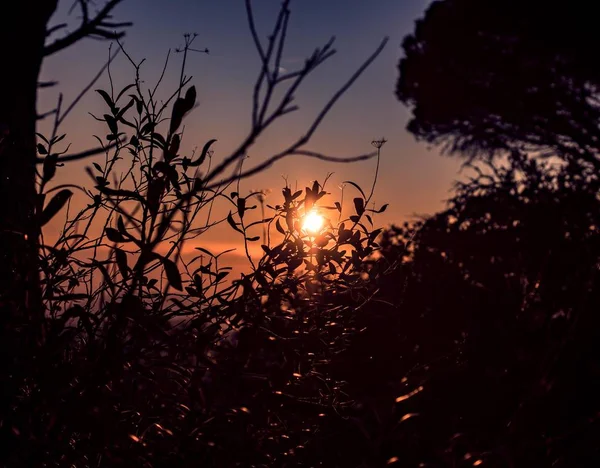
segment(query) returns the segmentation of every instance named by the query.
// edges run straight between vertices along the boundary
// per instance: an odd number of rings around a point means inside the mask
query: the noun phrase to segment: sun
[[[322,229],[325,223],[324,217],[317,212],[313,210],[308,213],[304,218],[302,226],[303,230],[310,234],[318,234]]]

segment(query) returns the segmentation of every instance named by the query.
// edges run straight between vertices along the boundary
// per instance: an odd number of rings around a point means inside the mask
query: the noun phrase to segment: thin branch
[[[98,35],[106,39],[119,39],[126,33],[122,32],[111,31],[103,28],[110,28],[112,24],[103,22],[109,18],[111,11],[124,0],[110,0],[105,5],[92,20],[88,19],[85,14],[78,29],[62,38],[56,40],[44,47],[44,55],[48,56],[67,48],[84,38],[90,36]],[[121,23],[117,23],[117,27],[122,28],[131,26],[132,22],[125,22]],[[82,11],[87,11],[86,0],[81,0]]]
[[[118,54],[121,50],[117,50],[115,53],[110,56],[108,60],[103,66],[100,70],[90,82],[77,96],[68,107],[58,120],[56,124],[60,125],[75,106],[99,79],[110,64]]]
[[[294,83],[288,90],[277,109],[260,125],[254,129],[237,150],[229,156],[207,175],[205,179],[209,183],[229,167],[244,154],[252,146],[259,135],[283,113],[289,113],[297,108],[286,109],[295,91],[300,85],[305,77],[327,58],[335,52],[329,48],[333,43],[333,38],[323,49],[315,51]],[[274,157],[278,159],[298,151],[303,145],[307,144],[316,130],[330,110],[339,99],[356,81],[381,52],[389,40],[386,36],[377,48],[338,91],[332,96],[315,119],[304,136],[299,139],[286,150]]]
[[[48,81],[46,82],[38,82],[38,88],[46,88],[55,86],[59,83],[56,81]]]
[[[65,23],[61,23],[51,27],[46,31],[46,37],[48,37],[57,31],[61,29],[63,29],[69,25]]]
[[[125,142],[125,139],[119,139],[121,140],[114,141],[107,145],[107,146],[90,149],[79,153],[67,155],[58,158],[58,163],[76,160],[82,159],[98,155],[103,154],[112,149]],[[40,158],[38,157],[36,161],[38,164],[43,162],[45,158]]]
[[[324,107],[311,126],[304,138],[306,143],[314,133],[324,118],[338,100],[354,83],[360,76],[371,64],[381,52],[388,42],[389,38],[385,37],[377,48],[370,57],[366,60],[343,86],[338,90]]]
[[[161,74],[154,87],[152,91],[151,96],[154,97],[164,77],[169,61],[171,50],[172,49],[168,49],[168,50],[163,68]]]
[[[289,0],[285,0],[281,7],[271,35],[270,36],[266,53],[263,50],[257,37],[255,41],[261,57],[261,71],[255,84],[253,96],[253,109],[252,114],[253,124],[253,128],[260,126],[261,117],[268,106],[274,86],[269,69],[269,65],[271,60],[272,54],[283,24],[287,24],[284,19],[288,10]],[[267,91],[266,96],[263,100],[262,105],[259,104],[260,93],[265,77],[267,81]],[[246,3],[250,28],[252,30],[254,26],[252,12],[249,0]]]
[[[271,157],[262,163],[253,168],[239,174],[233,175],[226,179],[217,183],[206,186],[205,189],[213,189],[223,184],[227,184],[239,178],[246,178],[256,174],[268,168],[276,162],[288,156],[302,156],[311,157],[323,161],[339,163],[351,163],[370,159],[376,156],[378,152],[373,152],[361,155],[350,157],[335,157],[312,151],[296,149],[298,150],[284,151]]]
[[[248,21],[251,33],[257,50],[261,59],[261,63],[264,63],[266,58],[259,38],[257,32],[254,20],[251,4],[251,0],[245,0]]]
[[[38,120],[42,120],[51,115],[55,114],[57,111],[56,107],[55,109],[37,115],[36,119]]]

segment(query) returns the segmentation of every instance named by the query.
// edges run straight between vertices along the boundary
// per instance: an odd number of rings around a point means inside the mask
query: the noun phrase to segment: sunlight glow
[[[324,217],[315,211],[310,211],[304,218],[302,227],[305,232],[312,234],[318,234],[322,229],[324,225]]]

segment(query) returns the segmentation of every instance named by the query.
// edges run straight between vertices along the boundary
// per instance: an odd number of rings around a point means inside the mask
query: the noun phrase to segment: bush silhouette
[[[186,155],[182,148],[182,122],[195,105],[196,91],[182,71],[178,90],[161,102],[156,87],[146,90],[141,79],[141,65],[127,54],[137,79],[122,89],[96,90],[107,108],[103,116],[92,116],[105,124],[108,133],[99,139],[104,159],[86,168],[92,186],[52,185],[57,171],[68,161],[96,155],[98,150],[73,156],[60,151],[66,137],[57,131],[63,115],[58,107],[55,127],[50,136],[38,135],[37,153],[42,167],[37,182],[36,218],[40,227],[65,214],[65,225],[56,240],[39,236],[40,296],[46,317],[34,323],[14,312],[6,319],[4,349],[8,364],[3,378],[7,403],[2,414],[3,464],[10,466],[196,466],[220,466],[280,464],[285,459],[303,458],[302,449],[320,438],[319,428],[326,415],[345,411],[344,383],[329,378],[324,370],[353,334],[353,306],[366,303],[374,293],[379,273],[370,260],[378,249],[371,214],[385,210],[368,208],[372,196],[350,181],[356,191],[351,214],[344,220],[342,204],[328,205],[324,181],[294,192],[286,185],[280,205],[263,207],[257,220],[256,192],[243,195],[239,182],[285,157],[295,155],[345,163],[380,156],[380,149],[357,157],[335,158],[306,148],[306,144],[335,102],[380,52],[385,41],[325,105],[302,137],[278,153],[253,166],[244,168],[247,150],[275,120],[294,110],[295,92],[309,74],[333,54],[332,41],[317,50],[298,70],[279,76],[279,62],[290,12],[285,1],[266,47],[258,40],[249,9],[251,27],[263,64],[257,84],[250,134],[232,154],[218,159],[213,152],[217,140],[208,140],[198,154]],[[218,224],[238,232],[252,270],[237,280],[210,249],[199,247],[191,260],[182,257],[183,246]],[[303,216],[318,211],[325,221],[323,228],[308,232],[302,225]],[[267,236],[257,263],[249,253],[249,244],[262,240],[252,232],[262,226]],[[88,201],[80,211],[70,209],[74,193]],[[196,35],[186,35],[182,67],[192,47]],[[218,199],[232,207],[228,214],[211,209]],[[279,102],[272,95],[283,86]]]

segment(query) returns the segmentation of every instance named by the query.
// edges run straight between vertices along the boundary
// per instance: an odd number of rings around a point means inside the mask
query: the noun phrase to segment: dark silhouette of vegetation
[[[506,168],[492,166],[466,183],[459,184],[446,210],[417,223],[387,230],[381,242],[382,254],[389,262],[403,260],[402,266],[380,284],[382,294],[360,314],[356,321],[358,329],[365,329],[339,361],[350,392],[361,400],[360,427],[355,458],[370,453],[372,467],[386,459],[396,459],[398,466],[534,466],[595,466],[599,460],[598,381],[598,267],[600,234],[598,228],[598,175],[592,170],[574,166],[550,167],[515,154]]]
[[[343,382],[334,382],[321,370],[352,336],[352,306],[360,307],[371,298],[379,271],[371,266],[378,232],[366,228],[376,210],[368,208],[374,190],[367,196],[358,185],[352,216],[343,220],[341,204],[321,206],[327,193],[317,181],[302,192],[284,188],[282,204],[269,207],[269,218],[249,219],[257,192],[243,196],[239,182],[285,157],[294,155],[346,163],[380,156],[381,142],[373,153],[339,159],[305,147],[331,108],[383,49],[385,41],[326,103],[298,140],[248,169],[243,166],[247,151],[274,121],[298,109],[294,96],[308,75],[334,54],[333,39],[313,53],[298,70],[280,73],[290,12],[287,0],[282,6],[266,45],[259,39],[247,1],[250,27],[262,65],[255,87],[250,133],[232,154],[223,158],[212,157],[216,140],[209,140],[198,154],[186,155],[181,152],[183,118],[195,106],[196,92],[183,70],[196,35],[186,35],[180,85],[174,93],[160,102],[157,93],[161,80],[149,90],[141,83],[141,67],[119,46],[134,68],[136,80],[122,89],[96,90],[108,109],[96,119],[105,123],[107,131],[98,148],[75,155],[64,155],[65,136],[58,129],[79,98],[64,110],[59,99],[51,135],[37,134],[34,159],[15,153],[41,169],[35,176],[35,204],[27,219],[35,229],[34,242],[20,230],[11,233],[29,242],[36,259],[27,266],[36,285],[16,274],[6,288],[17,293],[3,295],[3,404],[1,417],[2,463],[8,466],[144,466],[277,464],[301,445],[319,438],[318,423],[326,412],[344,411]],[[239,279],[226,279],[231,270],[219,262],[220,255],[198,246],[199,254],[189,262],[181,257],[184,245],[218,224],[227,224],[241,235],[253,271]],[[94,186],[51,185],[61,163],[97,155],[105,156],[86,170]],[[304,215],[328,209],[340,215],[320,229],[307,231],[301,226]],[[261,240],[251,232],[266,225],[267,241],[257,264],[249,254],[249,243]],[[53,218],[66,214],[66,221],[58,239],[46,239],[41,228]],[[73,212],[70,201],[76,191],[89,202],[82,210]],[[96,36],[105,24],[84,16],[84,25]],[[232,206],[228,216],[212,209],[219,199]],[[37,304],[19,296],[19,290],[28,295],[37,288]],[[5,149],[17,140],[10,122]],[[79,36],[57,41],[67,47]],[[332,303],[339,295],[348,299],[338,306]],[[105,15],[117,2],[110,2],[99,15]],[[282,240],[271,242],[273,229]],[[12,252],[16,263],[21,251]]]
[[[406,37],[403,44],[405,55],[399,64],[400,76],[397,86],[397,97],[412,109],[413,115],[407,130],[429,143],[444,145],[446,149],[470,156],[487,156],[516,150],[583,161],[598,168],[598,126],[600,115],[598,103],[599,67],[593,56],[598,44],[594,16],[590,2],[578,1],[563,3],[557,2],[502,0],[481,1],[473,0],[440,0],[432,3],[422,19],[418,20],[413,34]]]
[[[246,1],[250,31],[262,65],[254,88],[250,133],[230,155],[219,156],[217,140],[209,140],[191,154],[184,150],[183,121],[196,105],[196,91],[184,70],[191,52],[208,52],[194,46],[195,35],[185,35],[180,84],[170,95],[161,96],[160,81],[147,89],[141,63],[128,55],[106,19],[118,1],[108,2],[94,17],[81,0],[82,28],[52,43],[34,35],[43,30],[57,3],[35,11],[32,62],[8,80],[22,91],[21,121],[13,120],[19,100],[1,101],[3,199],[2,233],[4,269],[13,279],[2,283],[0,466],[131,466],[522,467],[586,467],[600,464],[599,339],[600,180],[595,165],[595,65],[588,61],[591,32],[573,8],[536,10],[529,4],[449,0],[434,2],[405,43],[398,94],[415,111],[409,129],[419,137],[469,156],[466,176],[441,212],[383,230],[376,227],[378,216],[388,207],[372,205],[385,138],[371,142],[375,151],[340,159],[306,147],[331,108],[381,51],[385,41],[324,105],[299,139],[256,163],[246,154],[273,122],[298,109],[294,97],[304,80],[334,53],[332,41],[317,50],[295,71],[280,72],[290,14],[289,1],[284,1],[266,44],[256,30],[250,0]],[[79,99],[50,113],[55,123],[50,135],[35,134],[35,93],[41,58],[88,36],[115,39],[115,50],[127,55],[136,79],[120,90],[111,85],[95,91],[106,112],[94,117],[106,126],[98,148],[70,155],[60,125]],[[288,155],[343,163],[371,158],[377,163],[370,191],[346,180],[339,202],[328,191],[328,176],[299,191],[286,181],[278,199],[243,187],[242,181]],[[201,244],[204,233],[217,226],[235,232],[247,257],[248,270],[236,277],[222,255]],[[90,157],[89,184],[55,185],[55,176],[65,162]],[[57,217],[65,220],[57,238],[46,235],[43,226]],[[112,60],[80,95],[92,88]],[[75,210],[74,196],[87,202]],[[571,35],[555,36],[560,25]]]

